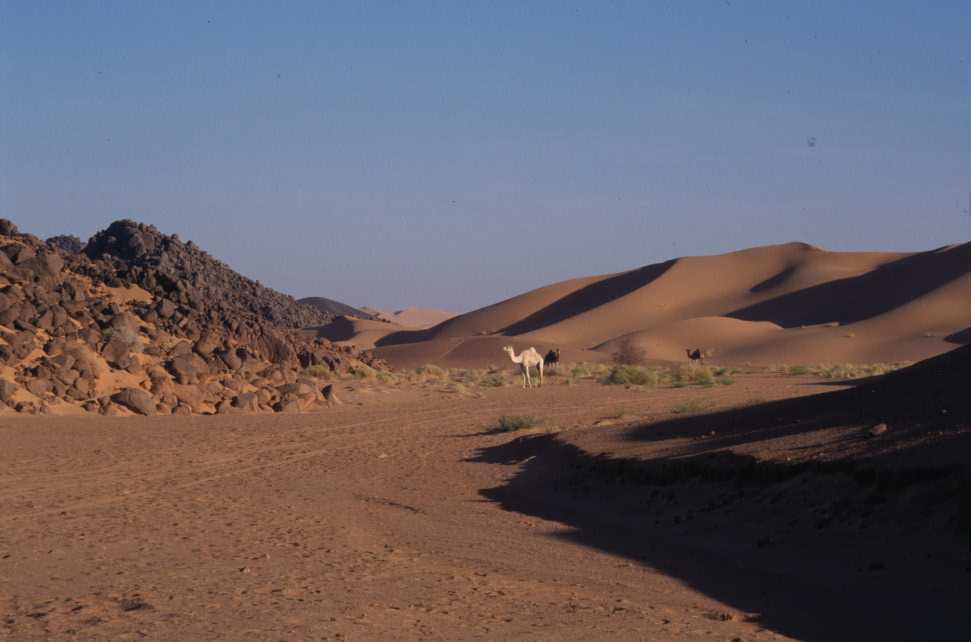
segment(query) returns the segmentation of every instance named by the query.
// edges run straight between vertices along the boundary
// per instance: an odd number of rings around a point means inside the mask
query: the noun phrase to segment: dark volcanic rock
[[[349,316],[361,319],[373,320],[377,318],[376,316],[354,307],[341,302],[324,297],[306,297],[298,300],[299,303],[313,307],[331,316]]]
[[[77,237],[57,236],[44,241],[18,231],[11,222],[0,218],[0,363],[11,371],[0,384],[0,400],[23,412],[49,412],[48,400],[63,400],[102,414],[171,414],[266,410],[282,400],[281,408],[307,409],[319,395],[299,386],[285,395],[268,387],[297,382],[301,363],[325,364],[342,371],[371,358],[293,330],[328,322],[331,316],[244,277],[190,243],[160,233],[155,227],[120,220],[94,236],[82,249]],[[15,402],[16,393],[24,388],[45,401]],[[131,374],[152,392],[135,387],[120,389],[119,381],[131,381]]]
[[[60,251],[65,254],[80,254],[83,250],[84,244],[79,237],[71,235],[59,235],[48,238],[46,242],[47,245]]]
[[[291,297],[265,287],[257,282],[242,276],[191,243],[184,243],[175,236],[166,236],[153,226],[140,224],[130,220],[121,220],[113,223],[105,230],[93,236],[83,251],[92,259],[105,258],[114,259],[122,270],[135,278],[143,288],[158,294],[172,293],[196,308],[207,309],[220,306],[244,312],[283,327],[295,328],[324,324],[334,316],[309,306],[301,304]]]

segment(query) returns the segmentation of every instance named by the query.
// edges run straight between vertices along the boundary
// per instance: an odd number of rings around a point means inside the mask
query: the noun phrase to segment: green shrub
[[[359,365],[351,366],[348,370],[348,374],[355,379],[376,379],[377,371],[367,365],[361,364]]]
[[[700,366],[702,367],[695,368],[695,370],[692,374],[692,378],[693,382],[699,385],[710,386],[714,385],[715,379],[710,368],[706,366]]]
[[[627,365],[619,365],[612,368],[606,376],[601,380],[604,385],[623,385],[656,386],[659,381],[658,372],[635,366]]]
[[[416,368],[416,373],[420,375],[425,375],[429,377],[440,378],[444,377],[446,373],[444,369],[434,364],[428,364]]]
[[[302,371],[302,375],[309,377],[320,379],[330,380],[334,374],[328,366],[324,365],[314,365],[306,368]]]
[[[533,427],[542,423],[541,419],[537,417],[529,415],[517,416],[508,416],[504,415],[499,418],[496,425],[492,430],[494,432],[510,432]]]
[[[670,411],[675,414],[687,414],[701,412],[714,406],[714,402],[703,400],[692,400],[676,405]]]
[[[590,374],[588,369],[582,365],[576,365],[571,369],[570,373],[571,377],[578,379],[588,377]]]
[[[485,374],[479,381],[479,385],[485,387],[502,387],[507,385],[507,380],[504,372],[491,372]]]

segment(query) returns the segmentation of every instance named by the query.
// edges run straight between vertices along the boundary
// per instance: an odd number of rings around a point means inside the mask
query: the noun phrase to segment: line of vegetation
[[[675,414],[692,414],[704,411],[714,407],[714,402],[709,400],[699,400],[690,400],[677,405],[671,408],[671,412]]]
[[[778,366],[772,371],[788,376],[813,376],[826,379],[841,380],[849,380],[881,375],[898,370],[909,365],[909,362],[896,362],[898,363],[846,364],[808,366],[804,365]]]
[[[540,425],[543,421],[539,417],[528,415],[510,416],[512,415],[504,415],[499,418],[497,422],[490,431],[498,433],[512,432],[530,428]]]

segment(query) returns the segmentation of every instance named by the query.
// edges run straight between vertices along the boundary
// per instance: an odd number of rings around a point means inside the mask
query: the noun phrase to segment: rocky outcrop
[[[155,227],[120,220],[94,236],[80,252],[70,237],[55,237],[46,241],[19,232],[15,224],[0,218],[0,366],[6,374],[0,377],[0,407],[23,412],[46,412],[53,405],[65,403],[103,415],[283,411],[303,411],[327,404],[314,380],[301,377],[300,371],[316,365],[337,373],[364,364],[381,368],[369,353],[360,353],[298,331],[330,320],[326,314],[242,276],[190,243],[160,233]]]
[[[47,239],[45,243],[49,246],[59,250],[65,254],[73,255],[82,252],[84,248],[84,244],[79,237],[71,235],[58,235]]]
[[[184,243],[175,235],[163,235],[156,227],[127,220],[113,222],[106,230],[96,234],[85,246],[84,252],[89,258],[105,260],[114,270],[116,280],[135,283],[159,297],[204,313],[230,310],[257,317],[280,327],[297,328],[326,323],[335,316],[298,302],[293,298],[268,288],[239,274],[190,242]]]

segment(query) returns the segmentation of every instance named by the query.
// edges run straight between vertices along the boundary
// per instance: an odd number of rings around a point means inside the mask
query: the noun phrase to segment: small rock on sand
[[[888,427],[886,423],[881,423],[876,425],[869,429],[868,433],[870,437],[876,437],[884,434],[888,431]]]

